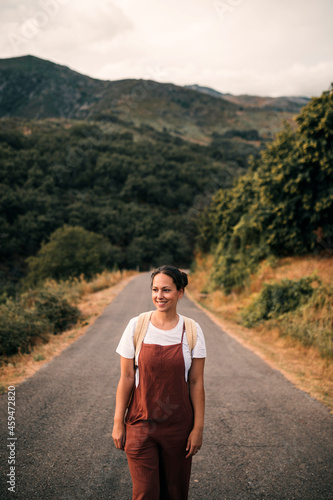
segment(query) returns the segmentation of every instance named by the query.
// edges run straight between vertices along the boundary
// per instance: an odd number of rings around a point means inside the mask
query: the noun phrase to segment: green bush
[[[259,242],[257,246],[253,248],[249,248],[245,247],[240,253],[237,248],[238,242],[235,236],[226,252],[221,250],[221,242],[217,247],[213,266],[211,276],[213,284],[222,288],[225,294],[229,294],[233,291],[239,292],[243,290],[246,285],[249,284],[251,274],[255,272],[261,259],[265,256],[266,250],[264,246]],[[241,239],[238,244],[242,244]]]
[[[307,302],[311,296],[314,290],[312,284],[315,278],[303,278],[298,281],[285,279],[278,283],[270,284],[265,284],[259,295],[245,310],[242,315],[245,326],[251,327],[262,321],[278,317],[288,312],[296,309]]]
[[[31,347],[36,338],[41,338],[45,341],[49,333],[58,334],[69,328],[77,322],[80,316],[80,312],[78,308],[70,304],[67,300],[62,297],[61,291],[43,289],[25,294],[18,303],[10,300],[0,306],[0,357],[9,356],[13,355],[19,352],[25,353],[30,352]]]
[[[246,262],[231,256],[227,256],[220,259],[219,264],[215,266],[212,276],[213,276],[214,283],[223,288],[224,294],[229,294],[233,291],[238,292],[242,290],[248,281],[250,276],[250,270]]]
[[[23,309],[21,303],[8,302],[0,307],[0,357],[14,355],[19,351],[23,353],[29,352],[34,338],[41,338],[45,339],[49,331],[49,322],[44,318],[39,317],[36,311]]]
[[[58,229],[51,235],[48,243],[42,244],[41,248],[35,257],[29,257],[27,260],[30,270],[25,280],[25,286],[33,286],[43,281],[47,278],[59,280],[77,277],[84,275],[87,279],[102,271],[109,265],[111,265],[110,258],[112,254],[112,247],[107,238],[95,233],[88,231],[81,227],[64,226]]]
[[[80,316],[80,312],[78,308],[70,304],[67,300],[63,298],[59,292],[43,289],[38,291],[36,295],[33,298],[33,302],[37,312],[40,317],[49,322],[52,333],[57,334],[69,329],[72,325],[76,324]]]
[[[322,284],[315,290],[307,303],[292,313],[284,315],[278,325],[281,336],[289,336],[297,340],[306,346],[313,346],[317,348],[322,357],[329,358],[333,358],[333,284]]]

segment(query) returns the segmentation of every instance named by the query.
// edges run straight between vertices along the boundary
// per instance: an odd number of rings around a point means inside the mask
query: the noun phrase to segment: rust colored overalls
[[[139,374],[139,383],[135,390],[126,418],[126,436],[125,449],[133,484],[133,500],[186,500],[188,496],[192,457],[186,458],[186,448],[187,440],[193,426],[193,410],[190,400],[187,382],[185,380],[185,368],[182,345],[185,328],[184,324],[180,343],[173,345],[164,346],[142,343],[138,360]]]

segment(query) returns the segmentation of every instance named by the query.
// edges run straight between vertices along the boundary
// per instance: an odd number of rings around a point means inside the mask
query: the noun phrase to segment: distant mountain
[[[223,94],[220,92],[208,87],[202,86],[195,84],[191,85],[186,85],[185,88],[187,88],[210,95],[214,97],[223,98],[224,94]]]
[[[221,98],[242,107],[256,108],[269,110],[290,112],[291,113],[298,113],[302,107],[308,103],[310,99],[302,96],[284,96],[275,98],[246,95],[234,95],[227,93],[222,93],[208,87],[199,86],[195,84],[186,86],[188,88],[210,95],[214,97]]]
[[[269,98],[250,98],[251,104],[247,104],[246,96],[238,96],[222,95],[214,90],[197,86],[191,88],[145,80],[101,81],[78,73],[66,67],[32,56],[25,56],[11,59],[0,59],[0,117],[22,117],[30,119],[58,118],[62,119],[97,120],[109,121],[124,128],[128,125],[147,126],[161,132],[166,131],[170,134],[189,141],[207,144],[211,142],[213,135],[223,136],[227,133],[238,140],[244,140],[243,131],[257,131],[256,137],[267,141],[281,128],[283,119],[291,121],[294,114],[299,111],[301,104],[296,102],[286,108]],[[257,99],[259,104],[254,107],[252,99]],[[276,105],[269,105],[272,100]]]
[[[84,76],[66,67],[31,56],[25,56],[11,59],[0,59],[0,116],[23,116],[29,118],[42,118],[55,117],[80,119],[85,118],[91,119],[102,113],[131,114],[136,115],[143,106],[148,114],[154,111],[161,116],[166,116],[168,108],[173,115],[177,115],[180,111],[189,113],[194,118],[199,118],[201,114],[205,115],[208,110],[213,112],[213,107],[217,108],[218,113],[235,109],[235,105],[224,100],[216,107],[215,101],[183,87],[144,80],[103,81]]]
[[[93,79],[75,72],[66,67],[31,56],[26,56],[17,58],[0,60],[0,116],[19,116],[30,118],[62,117],[64,118],[77,117],[97,99],[103,96],[108,86],[108,82]]]

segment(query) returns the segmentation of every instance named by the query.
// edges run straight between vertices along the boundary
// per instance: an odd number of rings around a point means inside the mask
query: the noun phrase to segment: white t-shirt
[[[150,322],[143,342],[147,344],[155,344],[163,346],[173,345],[180,343],[182,334],[184,320],[182,316],[178,313],[179,319],[178,323],[172,330],[162,330],[157,328]],[[193,358],[206,358],[206,346],[203,331],[197,322],[197,342],[191,353],[187,342],[186,331],[184,334],[182,347],[185,365],[185,380],[187,381],[189,369],[190,369]],[[116,352],[122,356],[129,359],[133,359],[135,355],[134,340],[135,329],[138,317],[134,317],[129,322],[123,334],[117,347]],[[139,380],[139,371],[137,368],[136,373],[136,387],[138,386]],[[139,350],[138,357],[140,352]]]

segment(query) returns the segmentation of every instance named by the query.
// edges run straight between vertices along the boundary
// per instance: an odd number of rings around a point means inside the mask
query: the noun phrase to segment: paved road
[[[208,353],[205,376],[207,407],[204,447],[194,459],[190,493],[190,500],[285,499],[333,499],[332,454],[333,418],[321,404],[296,388],[279,373],[227,335],[190,301],[184,297],[178,312],[194,317],[205,331]],[[1,397],[1,498],[81,500],[90,499],[104,500],[108,499],[127,500],[131,499],[131,485],[125,454],[114,448],[111,436],[116,385],[119,377],[119,360],[115,349],[121,334],[129,319],[143,311],[152,309],[148,274],[143,274],[131,281],[84,336],[17,388],[17,475],[16,494],[7,493],[6,478],[8,471],[6,441],[7,435],[5,418],[7,401],[6,395]]]

